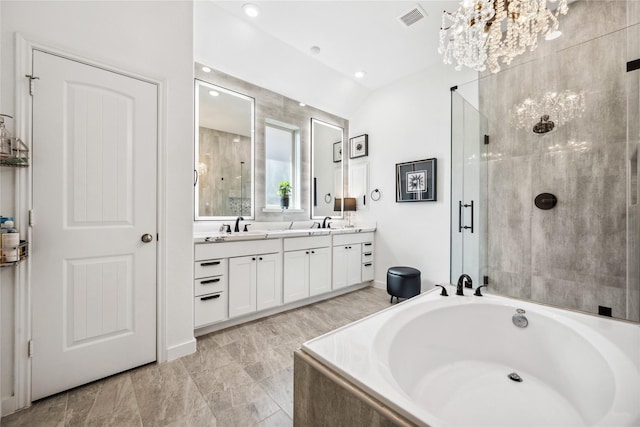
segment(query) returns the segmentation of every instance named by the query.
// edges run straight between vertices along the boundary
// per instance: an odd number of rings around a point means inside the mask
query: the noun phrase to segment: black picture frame
[[[432,158],[422,160],[400,163],[396,164],[396,202],[424,202],[437,201],[437,162],[436,158]]]
[[[333,144],[333,163],[337,163],[342,161],[342,141],[339,141]]]
[[[351,159],[361,157],[368,156],[368,134],[363,134],[349,139],[349,153]]]

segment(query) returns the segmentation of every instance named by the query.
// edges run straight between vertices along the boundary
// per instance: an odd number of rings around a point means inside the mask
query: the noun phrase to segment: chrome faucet
[[[463,290],[463,285],[468,288],[472,288],[472,280],[470,276],[466,274],[462,274],[459,278],[457,284],[456,296],[457,295],[464,295]]]
[[[219,230],[221,232],[231,233],[231,228],[229,224],[222,224]]]
[[[239,225],[239,221],[245,219],[241,216],[238,216],[236,219],[234,230],[234,232],[240,232]]]
[[[326,216],[323,220],[321,229],[322,228],[327,228],[331,225],[329,224],[331,223],[327,224],[327,220],[330,220],[331,218],[330,216]]]

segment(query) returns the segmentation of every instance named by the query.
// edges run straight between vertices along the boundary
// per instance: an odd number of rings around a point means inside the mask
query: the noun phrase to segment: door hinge
[[[484,144],[487,145],[489,144],[489,135],[484,135]]]
[[[40,79],[37,77],[30,75],[25,75],[29,80],[29,93],[32,97],[33,96],[35,91],[34,86],[34,80]]]
[[[28,358],[32,358],[34,353],[34,344],[33,340],[29,340],[28,343]]]
[[[29,226],[34,226],[35,222],[35,217],[34,210],[29,210],[28,215],[28,222]]]
[[[484,275],[483,278],[483,285],[488,285],[489,283],[489,277],[486,275]]]

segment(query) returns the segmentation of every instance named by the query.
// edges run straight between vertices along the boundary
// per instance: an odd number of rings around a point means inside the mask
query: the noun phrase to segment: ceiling
[[[371,91],[442,61],[437,51],[442,14],[444,10],[453,11],[457,8],[458,1],[275,1],[248,0],[244,1],[212,1],[215,5],[269,36],[276,39],[360,85]],[[418,5],[426,12],[427,16],[408,27],[398,19]],[[260,14],[254,18],[248,17],[241,8],[247,1],[259,6]],[[354,73],[360,70],[367,72],[363,79],[355,79]],[[312,46],[320,46],[320,53],[314,56],[310,50]]]

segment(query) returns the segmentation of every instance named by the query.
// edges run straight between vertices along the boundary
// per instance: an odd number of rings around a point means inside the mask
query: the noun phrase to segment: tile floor
[[[369,287],[342,296],[207,335],[198,338],[196,353],[168,363],[148,365],[38,401],[32,407],[3,418],[2,427],[25,426],[118,426],[291,426],[293,414],[293,352],[305,341],[389,306],[388,296],[384,290]]]

